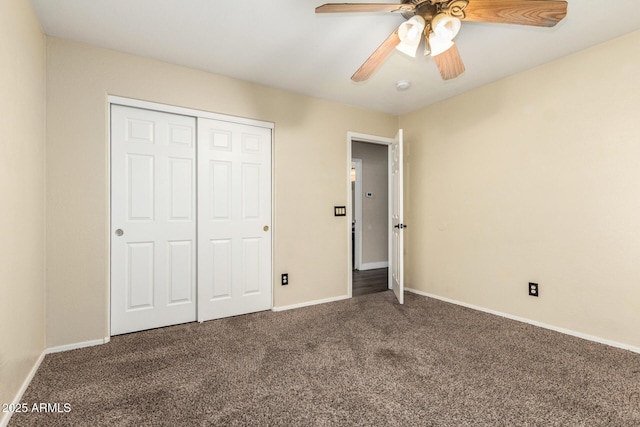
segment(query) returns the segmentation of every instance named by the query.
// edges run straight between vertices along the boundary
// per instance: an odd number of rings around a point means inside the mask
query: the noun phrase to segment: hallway
[[[381,268],[383,269],[363,270],[365,271],[353,270],[352,281],[352,297],[386,291],[388,288],[388,268]]]

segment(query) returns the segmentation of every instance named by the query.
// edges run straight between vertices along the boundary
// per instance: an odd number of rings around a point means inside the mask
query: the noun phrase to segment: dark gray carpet
[[[266,312],[198,324],[194,323],[115,337],[109,344],[46,356],[22,402],[70,403],[72,412],[14,414],[10,426],[45,425],[102,426],[106,425],[155,426],[222,425],[295,426],[353,425],[372,426],[640,426],[640,355],[408,293],[405,306],[399,306],[390,291],[333,303],[278,313]]]

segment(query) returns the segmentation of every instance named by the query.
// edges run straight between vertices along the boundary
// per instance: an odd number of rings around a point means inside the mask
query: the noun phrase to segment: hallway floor
[[[352,279],[352,297],[386,291],[388,288],[388,268],[381,268],[383,269],[363,270],[365,271],[353,270]]]

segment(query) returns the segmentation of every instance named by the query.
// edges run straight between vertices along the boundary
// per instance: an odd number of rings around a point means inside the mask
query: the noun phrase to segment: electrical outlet
[[[288,285],[289,283],[288,277],[288,273],[285,273],[281,275],[281,285]]]
[[[539,286],[537,283],[533,283],[529,282],[529,295],[531,296],[538,297],[539,295]]]

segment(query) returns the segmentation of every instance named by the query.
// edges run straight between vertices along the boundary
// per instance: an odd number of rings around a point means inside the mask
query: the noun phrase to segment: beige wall
[[[44,348],[44,177],[45,67],[45,38],[28,1],[10,0],[0,2],[0,55],[2,64],[0,68],[0,404],[12,402]]]
[[[333,217],[333,205],[346,205],[348,195],[347,170],[347,132],[352,131],[384,136],[394,135],[397,128],[397,117],[294,94],[157,61],[48,37],[47,54],[47,118],[48,169],[47,212],[48,225],[47,242],[47,344],[51,347],[107,337],[108,213],[108,188],[107,95],[115,95],[274,122],[275,126],[274,152],[275,172],[274,260],[275,306],[284,306],[347,294],[348,256],[348,219]],[[285,287],[280,286],[280,273],[289,272],[290,284]]]
[[[407,236],[407,285],[423,291],[640,347],[640,339],[632,325],[640,324],[640,282],[634,261],[640,253],[636,215],[640,207],[639,170],[633,162],[640,154],[637,93],[640,59],[635,54],[640,32],[591,49],[400,118],[406,137],[406,222],[413,225]],[[396,117],[290,93],[135,56],[47,38],[47,95],[46,242],[47,259],[46,334],[48,347],[104,338],[107,334],[108,254],[108,174],[107,95],[111,94],[275,122],[275,178],[274,257],[275,305],[280,306],[345,295],[349,262],[346,218],[333,218],[332,206],[346,204],[346,132],[353,131],[384,136],[394,136],[399,123]],[[13,390],[42,349],[43,175],[43,37],[29,6],[16,0],[2,4],[2,54],[13,61],[2,68],[2,146],[0,181],[3,197],[2,290],[12,294],[11,305],[2,297],[3,324],[22,322],[19,330],[2,332],[0,360],[1,390]],[[541,298],[526,296],[526,282],[541,283]],[[277,285],[282,272],[290,273],[290,286]]]
[[[408,264],[405,278],[411,288],[640,348],[640,124],[640,31],[501,81],[400,118],[400,127],[405,129],[406,194]],[[540,298],[527,296],[527,282],[540,283]]]
[[[363,194],[359,195],[362,200],[362,264],[388,262],[388,164],[387,160],[389,148],[385,145],[357,142],[353,142],[352,147],[352,158],[362,159],[362,185]],[[365,197],[366,192],[374,193],[372,198]]]

